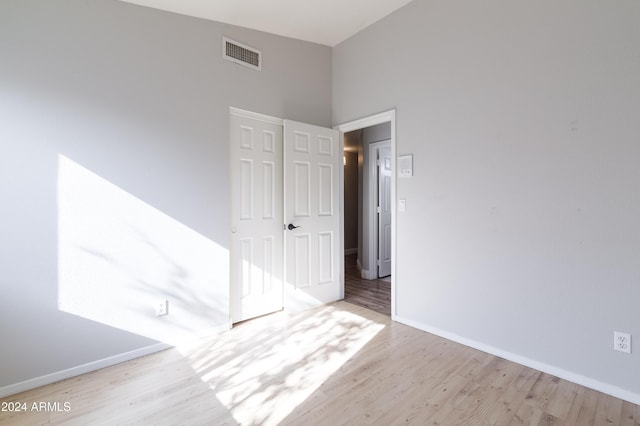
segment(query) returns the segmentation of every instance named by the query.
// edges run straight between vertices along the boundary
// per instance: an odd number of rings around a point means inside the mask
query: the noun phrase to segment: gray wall
[[[407,199],[407,211],[397,215],[397,314],[399,319],[575,376],[611,389],[630,392],[640,401],[639,351],[628,355],[611,350],[614,329],[640,336],[640,173],[640,49],[640,2],[628,0],[611,3],[594,0],[515,2],[504,0],[416,1],[333,48],[333,122],[340,123],[397,107],[397,153],[414,155],[414,177],[397,181],[397,197]]]
[[[326,126],[331,125],[331,51],[326,47],[197,19],[156,11],[111,0],[3,0],[0,4],[0,196],[0,290],[0,387],[146,347],[169,339],[166,330],[185,336],[228,324],[228,202],[229,196],[228,109],[230,105],[266,114]],[[221,38],[224,34],[264,51],[263,72],[256,72],[221,59]],[[158,320],[153,312],[156,299],[170,298],[170,316]],[[120,314],[148,325],[148,329],[118,327]],[[137,292],[138,299],[124,302],[111,294],[111,290]],[[100,197],[101,191],[137,211],[121,208]],[[108,234],[113,231],[124,233],[130,246]],[[91,298],[92,310],[82,311],[83,297]],[[200,322],[187,320],[189,312],[199,313]]]

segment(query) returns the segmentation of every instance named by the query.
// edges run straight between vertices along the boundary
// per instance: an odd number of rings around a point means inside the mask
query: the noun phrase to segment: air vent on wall
[[[223,37],[223,57],[228,60],[248,67],[257,70],[261,70],[261,51],[225,37]]]

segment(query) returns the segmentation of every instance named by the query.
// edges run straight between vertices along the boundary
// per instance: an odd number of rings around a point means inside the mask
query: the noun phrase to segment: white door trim
[[[358,130],[375,125],[387,122],[391,122],[391,135],[390,142],[391,146],[392,168],[391,198],[392,206],[392,229],[391,246],[392,256],[391,295],[391,317],[394,321],[397,315],[396,306],[397,282],[396,266],[397,268],[396,255],[396,211],[396,186],[397,182],[396,177],[396,110],[392,109],[387,111],[334,126],[334,127],[340,131],[340,139],[344,142],[344,134],[354,130]]]
[[[284,126],[284,120],[280,118],[275,117],[254,112],[230,106],[229,109],[229,114],[232,115],[265,122],[281,126]]]

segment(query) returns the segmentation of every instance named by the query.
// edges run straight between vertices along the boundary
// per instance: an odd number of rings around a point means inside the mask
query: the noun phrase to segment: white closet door
[[[341,298],[342,288],[340,271],[342,267],[340,224],[340,170],[342,163],[338,131],[293,121],[285,120],[284,125],[285,164],[284,172],[285,188],[285,218],[287,229],[285,233],[285,274],[286,278],[285,297],[285,306],[288,311],[297,311],[331,302]]]
[[[233,323],[283,309],[283,284],[284,280],[283,267],[283,176],[282,126],[268,122],[231,114],[230,119],[231,193],[231,314]]]
[[[391,275],[391,219],[392,211],[391,188],[392,167],[391,150],[390,146],[385,146],[378,149],[378,159],[379,163],[378,174],[378,271],[378,277],[385,277]]]

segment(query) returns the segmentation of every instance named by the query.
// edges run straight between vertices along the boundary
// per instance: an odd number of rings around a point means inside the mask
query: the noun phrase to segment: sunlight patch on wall
[[[228,325],[228,250],[64,156],[58,155],[58,308],[65,312],[166,343],[172,344]],[[169,315],[156,317],[156,304],[163,300],[169,300]]]
[[[234,328],[229,332],[188,348],[184,346],[177,349],[190,361],[192,367],[204,382],[214,390],[220,403],[224,405],[239,424],[275,425],[280,423],[379,333],[386,326],[333,305],[327,305],[315,309],[310,316],[309,311],[292,316],[282,312],[264,318],[259,321],[251,321]],[[272,330],[283,330],[279,334]]]

